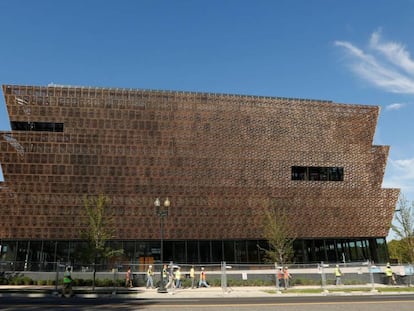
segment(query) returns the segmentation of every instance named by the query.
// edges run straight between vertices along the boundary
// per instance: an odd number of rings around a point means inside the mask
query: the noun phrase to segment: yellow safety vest
[[[72,281],[72,280],[70,272],[65,272],[63,281],[66,285],[66,283],[71,283]]]
[[[391,277],[392,275],[392,269],[389,267],[387,267],[385,271],[386,275],[386,276]]]
[[[338,277],[340,277],[342,274],[338,266],[337,268],[336,266],[335,271],[335,275]]]

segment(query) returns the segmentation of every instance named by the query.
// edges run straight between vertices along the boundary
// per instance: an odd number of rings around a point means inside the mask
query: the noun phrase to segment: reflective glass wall
[[[165,262],[173,261],[178,263],[197,264],[217,263],[224,261],[231,263],[248,263],[252,264],[265,262],[264,249],[268,248],[267,242],[263,240],[181,240],[177,241],[164,241],[164,252],[163,256]],[[3,268],[18,270],[54,270],[54,262],[61,262],[80,265],[87,264],[82,261],[79,251],[82,247],[83,241],[45,241],[9,240],[0,240],[0,261],[7,264],[3,264]],[[350,262],[371,260],[377,263],[383,263],[388,261],[388,253],[385,238],[367,238],[365,239],[340,239],[296,240],[294,244],[295,255],[293,259],[293,263],[340,262]],[[123,249],[123,254],[100,263],[104,265],[114,265],[118,263],[129,263],[134,264],[139,263],[160,262],[160,241],[111,241],[110,246],[115,249]]]

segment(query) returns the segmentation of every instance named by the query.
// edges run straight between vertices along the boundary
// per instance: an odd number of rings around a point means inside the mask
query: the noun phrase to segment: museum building
[[[138,262],[145,258],[160,261],[162,239],[164,261],[201,264],[225,261],[232,263],[261,263],[264,259],[262,248],[268,248],[263,236],[263,216],[266,209],[284,209],[295,239],[293,261],[299,263],[373,260],[380,263],[387,260],[386,241],[400,189],[381,188],[390,146],[372,145],[380,108],[377,106],[335,103],[326,100],[153,90],[65,86],[53,84],[46,86],[3,85],[3,92],[12,130],[0,132],[0,162],[4,178],[0,185],[0,260],[25,265],[42,262],[75,261],[77,245],[82,242],[81,233],[85,225],[84,206],[85,196],[103,195],[110,199],[114,233],[111,245],[124,249],[124,261]],[[168,215],[158,213],[154,204],[156,198],[169,201]]]

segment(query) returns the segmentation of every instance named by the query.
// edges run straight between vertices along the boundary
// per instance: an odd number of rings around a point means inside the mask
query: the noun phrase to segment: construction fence
[[[322,288],[329,285],[336,285],[335,267],[336,263],[299,264],[278,265],[278,264],[257,264],[257,265],[231,264],[231,263],[222,262],[217,264],[194,265],[169,262],[167,263],[168,271],[172,276],[179,267],[183,279],[183,284],[187,284],[190,278],[190,269],[194,267],[196,280],[198,281],[201,268],[203,268],[207,275],[207,282],[214,286],[226,287],[237,284],[238,286],[249,285],[283,286],[281,280],[278,281],[278,272],[288,267],[290,286],[320,285]],[[66,262],[50,262],[50,263],[32,264],[31,267],[24,267],[24,263],[17,262],[0,262],[0,278],[11,278],[16,276],[24,276],[33,280],[50,280],[59,282],[59,280],[63,279],[64,270],[70,269],[73,280],[91,280],[95,270],[95,277],[97,280],[111,280],[113,284],[122,284],[125,279],[126,272],[130,267],[134,278],[134,286],[145,286],[147,270],[150,264],[119,263],[112,267],[97,265],[72,265]],[[340,263],[338,265],[341,271],[341,284],[345,285],[372,284],[373,287],[375,284],[389,284],[390,278],[387,277],[385,273],[386,265],[375,265],[369,262]],[[410,264],[392,265],[393,279],[399,285],[411,286],[413,279],[414,266]],[[163,265],[159,263],[152,263],[154,284],[160,282]],[[36,269],[29,269],[36,265]]]

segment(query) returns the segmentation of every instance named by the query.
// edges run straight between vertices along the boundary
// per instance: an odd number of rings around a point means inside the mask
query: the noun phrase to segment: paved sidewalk
[[[219,287],[200,288],[188,289],[173,289],[166,293],[158,293],[156,289],[146,289],[145,287],[125,288],[120,287],[116,288],[106,287],[107,288],[98,287],[93,291],[91,287],[74,287],[74,294],[78,297],[88,298],[111,297],[130,299],[160,299],[176,297],[179,298],[221,298],[226,297],[230,298],[251,297],[281,297],[327,295],[366,295],[379,294],[375,291],[371,291],[372,285],[358,285],[354,286],[326,286],[325,291],[319,286],[296,286],[289,290],[281,290],[277,292],[275,287],[256,286],[236,287],[227,287],[226,291]],[[58,287],[58,293],[54,286],[24,286],[0,285],[0,297],[36,297],[59,296],[61,287]],[[402,287],[394,286],[395,291],[387,292],[385,294],[411,294],[414,293],[401,290],[406,287]],[[297,293],[293,291],[298,289],[312,289],[317,290],[313,293]],[[366,288],[366,291],[346,291],[351,288]],[[387,286],[376,283],[375,288],[379,289]]]

